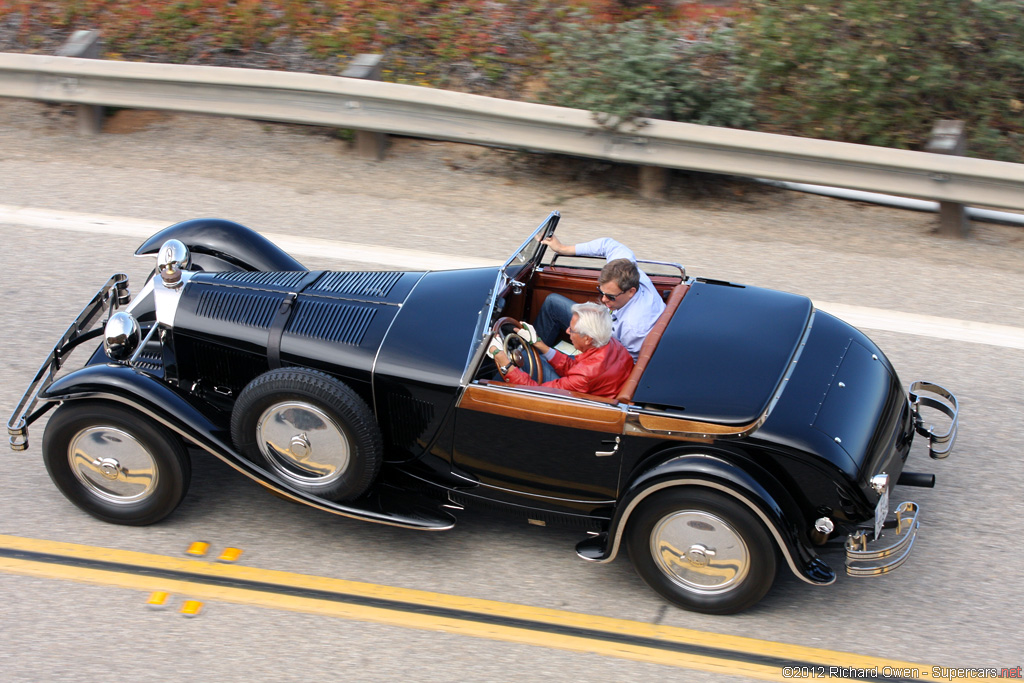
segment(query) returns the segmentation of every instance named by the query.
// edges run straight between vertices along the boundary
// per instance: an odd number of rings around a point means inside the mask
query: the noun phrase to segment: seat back
[[[689,285],[681,283],[674,287],[666,302],[666,306],[642,344],[633,370],[618,392],[617,401],[624,403],[631,402],[642,375],[651,357],[671,319],[688,289]]]

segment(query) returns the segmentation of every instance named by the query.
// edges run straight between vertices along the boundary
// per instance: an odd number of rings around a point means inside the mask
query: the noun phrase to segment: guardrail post
[[[100,35],[98,31],[90,30],[77,30],[56,52],[56,56],[97,59],[100,57]],[[77,104],[77,111],[78,130],[80,134],[87,135],[97,134],[101,131],[104,113],[104,107],[99,105]]]
[[[925,147],[925,151],[941,154],[961,156],[966,153],[966,138],[963,121],[951,120],[940,120],[935,123],[931,135]],[[969,234],[969,223],[963,204],[953,202],[939,201],[939,233],[946,236],[963,238]]]
[[[380,81],[382,74],[382,54],[360,54],[355,57],[341,75],[345,77]],[[377,161],[383,160],[387,144],[387,136],[383,133],[369,131],[355,130],[355,146],[358,156]]]
[[[640,195],[645,199],[665,199],[669,175],[668,169],[656,166],[641,166],[639,169],[639,187]]]

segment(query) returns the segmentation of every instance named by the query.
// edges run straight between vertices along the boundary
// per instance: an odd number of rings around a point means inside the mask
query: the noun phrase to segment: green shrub
[[[558,31],[539,31],[533,37],[549,56],[544,72],[545,88],[537,95],[540,102],[593,111],[599,123],[611,128],[642,125],[645,118],[662,119],[738,128],[753,127],[753,91],[750,79],[742,78],[736,66],[736,44],[730,32],[724,29],[711,32],[709,37],[689,39],[650,19],[637,19],[619,24],[573,22],[560,26]]]
[[[775,131],[807,136],[902,148],[921,148],[936,119],[963,119],[971,136],[968,154],[1021,162],[1024,147],[1024,2],[1015,0],[760,0],[750,3],[749,21],[738,29],[749,67],[762,93],[762,102]]]

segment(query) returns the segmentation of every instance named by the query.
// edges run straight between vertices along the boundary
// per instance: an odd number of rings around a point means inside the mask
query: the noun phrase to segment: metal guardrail
[[[649,166],[678,168],[817,184],[965,204],[1024,210],[1024,165],[656,120],[633,134],[611,132],[598,126],[587,111],[513,101],[437,89],[312,74],[218,67],[108,61],[0,52],[0,96],[56,102],[177,111],[348,128],[541,152],[560,153]]]

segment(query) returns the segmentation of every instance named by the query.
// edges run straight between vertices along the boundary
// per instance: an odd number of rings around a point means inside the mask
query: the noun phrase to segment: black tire
[[[231,421],[231,435],[237,449],[253,462],[263,464],[295,489],[325,499],[339,502],[358,498],[371,486],[381,467],[383,448],[380,433],[371,410],[359,395],[343,383],[323,373],[305,368],[280,368],[264,373],[248,384],[241,393],[233,409]]]
[[[626,540],[629,554],[636,571],[649,586],[670,602],[684,609],[711,614],[730,614],[749,608],[763,598],[774,581],[777,566],[775,547],[763,525],[746,506],[730,496],[700,487],[681,487],[654,494],[640,505],[628,521]]]
[[[191,476],[191,462],[184,444],[176,434],[135,410],[115,403],[82,400],[63,403],[50,418],[44,433],[42,450],[45,466],[53,482],[70,501],[86,512],[106,522],[136,526],[148,525],[162,520],[177,508],[187,492]]]

